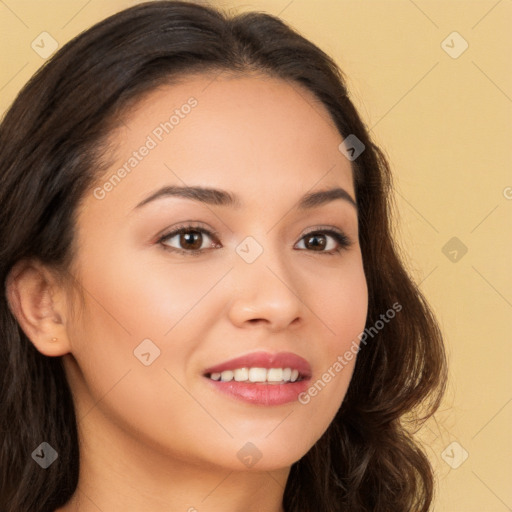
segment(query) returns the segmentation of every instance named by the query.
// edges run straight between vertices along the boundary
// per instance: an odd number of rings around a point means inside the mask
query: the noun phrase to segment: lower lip
[[[271,384],[231,381],[227,382],[217,381],[205,377],[216,390],[248,403],[267,406],[280,405],[296,401],[298,400],[298,395],[306,390],[308,385],[308,379],[305,380],[280,384]]]

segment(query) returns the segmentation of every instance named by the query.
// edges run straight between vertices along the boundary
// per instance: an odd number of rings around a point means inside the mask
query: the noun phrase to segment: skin
[[[282,511],[281,501],[290,466],[307,452],[329,426],[346,393],[355,363],[355,357],[306,406],[295,402],[277,406],[258,406],[240,401],[215,391],[202,375],[207,367],[257,350],[295,352],[312,365],[312,384],[348,349],[365,326],[368,297],[358,237],[357,210],[348,200],[338,199],[308,211],[299,212],[294,207],[305,193],[341,186],[355,200],[351,164],[338,149],[342,139],[324,107],[309,92],[298,85],[259,75],[233,76],[223,74],[214,79],[209,75],[189,76],[178,84],[155,90],[127,111],[122,127],[112,134],[112,165],[95,186],[101,186],[145,142],[148,135],[192,96],[199,102],[147,156],[101,200],[91,192],[83,198],[77,219],[77,255],[71,272],[85,294],[83,308],[78,307],[76,297],[48,269],[34,261],[20,264],[10,286],[10,300],[19,322],[38,350],[49,356],[62,356],[75,401],[81,445],[81,468],[78,492],[61,511],[187,511],[191,512]],[[190,199],[174,197],[161,198],[136,209],[136,205],[162,186],[187,184],[221,188],[240,196],[241,207],[206,205]],[[203,254],[192,256],[169,251],[156,239],[187,220],[218,234],[218,241],[203,234]],[[342,230],[352,244],[331,255],[311,247],[305,234],[321,227]],[[249,265],[235,250],[248,235],[254,238],[264,251]],[[146,367],[133,354],[143,339],[151,339],[161,355]],[[242,464],[236,453],[249,441],[261,452],[261,458],[252,468]],[[330,235],[325,235],[326,251],[339,245]],[[165,243],[181,248],[179,235]]]

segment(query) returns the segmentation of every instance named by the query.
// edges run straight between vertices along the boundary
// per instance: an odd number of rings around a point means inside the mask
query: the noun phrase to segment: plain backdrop
[[[416,0],[255,0],[243,2],[221,0],[210,3],[232,11],[260,10],[279,16],[335,58],[346,75],[352,97],[375,140],[387,153],[394,173],[397,235],[411,271],[436,312],[445,335],[450,365],[449,389],[440,411],[418,432],[437,471],[438,487],[435,510],[443,512],[504,512],[512,509],[511,461],[512,389],[511,380],[512,284],[512,188],[511,143],[512,139],[511,0],[436,1]],[[1,0],[0,5],[0,116],[5,112],[24,83],[46,60],[43,50],[51,51],[52,38],[59,47],[100,19],[139,2],[123,0]]]

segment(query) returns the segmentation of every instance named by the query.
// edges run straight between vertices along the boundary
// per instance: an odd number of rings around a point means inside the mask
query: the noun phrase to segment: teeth
[[[232,370],[226,370],[222,372],[210,374],[210,378],[216,381],[229,382],[233,380],[240,382],[246,382],[261,383],[266,382],[271,383],[294,382],[299,378],[299,372],[297,369],[285,368],[271,368],[269,369],[256,367],[252,368],[245,367]]]
[[[263,368],[250,368],[249,371],[249,381],[252,382],[265,382],[267,379],[267,370]]]
[[[283,380],[282,375],[283,377],[283,369],[279,368],[270,368],[272,369],[268,369],[266,373],[267,381],[272,382],[278,382]]]
[[[234,375],[233,372],[234,371],[228,370],[221,372],[221,381],[226,382],[228,382],[232,380]]]
[[[234,370],[234,380],[237,381],[247,381],[249,378],[249,369],[247,368],[242,368]]]

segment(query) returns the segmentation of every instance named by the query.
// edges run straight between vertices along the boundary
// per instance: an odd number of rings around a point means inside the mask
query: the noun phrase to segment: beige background
[[[353,99],[377,141],[387,151],[395,176],[399,235],[411,269],[437,313],[443,328],[450,360],[449,390],[442,408],[420,433],[437,471],[439,484],[435,510],[445,512],[504,512],[512,509],[511,460],[512,390],[511,382],[512,278],[510,253],[512,234],[512,175],[511,171],[512,109],[511,37],[512,1],[338,0],[255,0],[244,2],[221,0],[212,3],[237,10],[263,10],[280,16],[334,57],[347,75]],[[48,1],[0,0],[0,116],[8,107],[22,86],[45,60],[30,47],[45,30],[61,45],[105,16],[139,2],[123,0],[80,0]],[[464,451],[470,456],[457,468]]]

